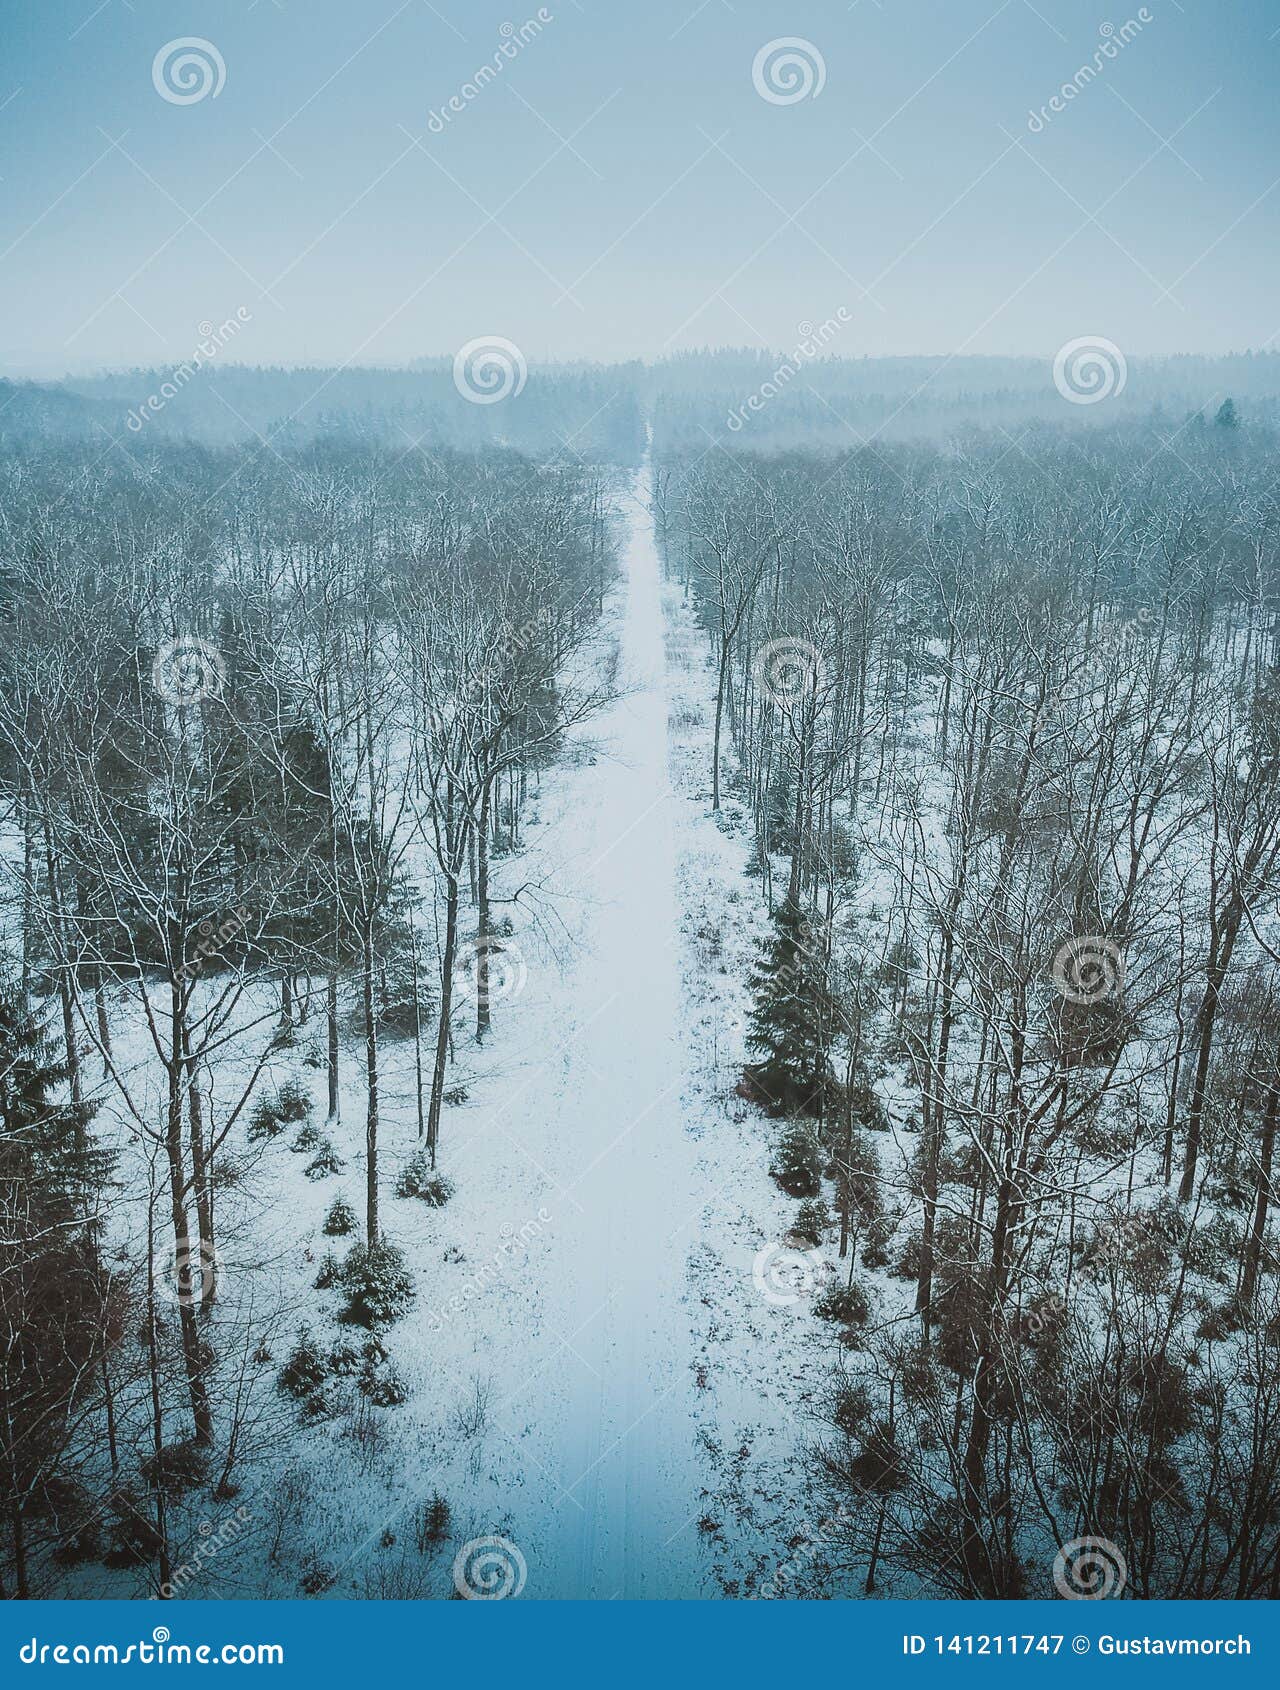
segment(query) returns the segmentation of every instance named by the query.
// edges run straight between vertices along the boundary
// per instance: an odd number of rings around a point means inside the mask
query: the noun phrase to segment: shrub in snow
[[[415,1539],[419,1553],[426,1554],[448,1537],[451,1525],[451,1509],[449,1503],[436,1491],[426,1502],[419,1505],[414,1517]]]
[[[307,1178],[314,1181],[343,1171],[345,1165],[328,1138],[322,1140],[317,1155],[303,1170]]]
[[[888,1244],[891,1236],[891,1224],[881,1219],[873,1222],[867,1231],[861,1257],[862,1265],[871,1270],[879,1270],[888,1266],[889,1260]]]
[[[1243,1245],[1243,1230],[1226,1214],[1217,1214],[1201,1226],[1191,1229],[1185,1248],[1185,1258],[1191,1270],[1221,1284],[1227,1284],[1232,1280]],[[1146,1254],[1154,1255],[1153,1247],[1148,1244]]]
[[[821,1148],[811,1127],[796,1119],[784,1129],[775,1146],[770,1172],[783,1190],[796,1197],[814,1197],[820,1193],[824,1160]]]
[[[460,1106],[468,1101],[469,1093],[466,1087],[456,1086],[446,1090],[443,1094],[443,1101],[445,1105],[453,1107]]]
[[[408,1394],[406,1385],[397,1370],[392,1365],[379,1369],[367,1362],[358,1377],[358,1385],[361,1392],[374,1406],[381,1407],[397,1406],[405,1402]]]
[[[305,1562],[299,1583],[302,1590],[308,1595],[320,1595],[332,1587],[336,1579],[336,1574],[328,1565],[312,1555]]]
[[[1204,1315],[1197,1329],[1197,1335],[1200,1339],[1211,1342],[1220,1342],[1228,1338],[1233,1332],[1241,1330],[1246,1323],[1248,1311],[1236,1300],[1232,1298],[1219,1307],[1210,1307]]]
[[[908,1233],[899,1250],[897,1258],[891,1270],[895,1277],[910,1280],[918,1279],[922,1263],[923,1240],[920,1231],[913,1231]]]
[[[846,1436],[854,1437],[865,1424],[871,1415],[871,1404],[868,1392],[864,1386],[848,1381],[841,1381],[835,1386],[830,1405],[831,1420]]]
[[[810,1248],[815,1248],[821,1244],[830,1224],[830,1216],[825,1200],[820,1196],[802,1202],[792,1223],[789,1236]]]
[[[880,1421],[873,1424],[859,1439],[859,1450],[844,1470],[859,1490],[885,1496],[900,1488],[907,1478],[906,1463],[898,1447],[893,1426],[889,1421]]]
[[[340,1273],[339,1282],[348,1299],[340,1317],[346,1323],[374,1330],[391,1325],[405,1313],[414,1298],[413,1280],[405,1266],[403,1254],[397,1247],[384,1241],[373,1245],[355,1244],[349,1254]]]
[[[326,1216],[323,1226],[324,1233],[329,1236],[346,1236],[355,1231],[357,1223],[355,1212],[349,1202],[339,1194],[334,1200]]]
[[[154,1500],[127,1490],[117,1490],[111,1499],[107,1549],[103,1557],[103,1565],[114,1570],[131,1569],[153,1562],[163,1546],[160,1536],[148,1515],[154,1508]]]
[[[868,1297],[863,1288],[856,1283],[845,1285],[833,1285],[814,1303],[814,1313],[822,1319],[839,1323],[847,1328],[860,1328],[868,1323],[871,1311]]]
[[[294,1153],[305,1153],[313,1151],[321,1144],[321,1136],[318,1128],[313,1124],[308,1122],[301,1127],[293,1139],[290,1148]]]
[[[337,1282],[340,1266],[339,1262],[333,1252],[329,1251],[325,1255],[321,1262],[319,1270],[313,1283],[314,1289],[325,1290],[332,1288]]]
[[[451,1181],[431,1168],[428,1157],[424,1151],[420,1151],[402,1170],[396,1183],[395,1192],[398,1197],[416,1197],[433,1207],[441,1207],[454,1195],[454,1186]]]
[[[209,1452],[207,1446],[198,1444],[192,1439],[165,1446],[141,1462],[140,1471],[151,1487],[163,1491],[169,1499],[176,1499],[203,1485],[208,1477]]]
[[[251,1142],[260,1142],[278,1136],[286,1124],[305,1121],[311,1112],[310,1096],[293,1079],[286,1081],[272,1093],[266,1095],[258,1101],[251,1118],[248,1135]]]
[[[302,1326],[293,1350],[278,1375],[277,1384],[280,1390],[300,1401],[313,1397],[327,1381],[328,1369],[307,1326]]]
[[[255,1106],[250,1119],[247,1136],[250,1143],[259,1143],[275,1138],[283,1131],[284,1123],[274,1112],[274,1101],[269,1098],[262,1098]]]

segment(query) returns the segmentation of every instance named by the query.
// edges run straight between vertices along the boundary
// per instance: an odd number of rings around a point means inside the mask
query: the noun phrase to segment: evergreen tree
[[[774,934],[765,943],[750,982],[755,998],[749,1021],[748,1047],[760,1057],[747,1066],[746,1079],[752,1094],[772,1114],[821,1116],[833,1085],[829,1062],[831,1008],[823,953],[810,922],[794,899],[787,897],[774,914]]]
[[[0,1480],[8,1526],[5,1560],[18,1597],[30,1594],[30,1570],[35,1553],[61,1544],[69,1524],[59,1518],[76,1489],[67,1470],[72,1412],[95,1387],[111,1335],[121,1325],[99,1255],[97,1196],[109,1170],[109,1158],[92,1143],[88,1128],[93,1106],[59,1101],[69,1073],[65,1064],[50,1060],[42,1027],[16,993],[0,985],[0,1448]]]

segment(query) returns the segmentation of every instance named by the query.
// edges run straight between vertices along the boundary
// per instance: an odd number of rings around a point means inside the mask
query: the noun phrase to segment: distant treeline
[[[279,449],[325,438],[470,450],[499,446],[537,455],[634,465],[643,451],[645,413],[652,418],[657,443],[668,449],[705,450],[714,440],[750,450],[853,446],[870,438],[947,440],[972,428],[1016,430],[1038,420],[1073,428],[1124,419],[1180,427],[1202,414],[1209,421],[1230,397],[1244,422],[1280,422],[1280,353],[1264,353],[1113,360],[1105,398],[1069,401],[1056,383],[1052,357],[952,357],[848,358],[820,356],[821,344],[815,336],[784,352],[737,349],[686,353],[655,363],[533,365],[518,388],[496,402],[480,402],[460,391],[448,357],[398,369],[253,367],[220,362],[110,372],[45,384],[0,380],[0,444],[36,439],[129,439],[142,435],[228,446],[263,438]]]

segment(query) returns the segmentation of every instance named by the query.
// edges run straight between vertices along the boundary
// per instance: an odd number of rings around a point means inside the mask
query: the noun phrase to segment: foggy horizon
[[[0,113],[4,181],[1,374],[45,380],[181,361],[204,323],[252,313],[225,362],[252,366],[398,368],[494,333],[519,345],[530,364],[650,362],[692,348],[791,347],[801,324],[848,312],[834,357],[1048,356],[1076,335],[1106,336],[1132,358],[1271,350],[1279,328],[1267,272],[1276,229],[1276,114],[1268,77],[1275,25],[1253,0],[1216,15],[1178,1],[1108,13],[1083,0],[809,4],[783,15],[774,6],[661,0],[641,17],[576,1],[519,12],[391,0],[355,15],[331,0],[296,4],[216,5],[181,15],[153,0],[55,0],[9,17]]]

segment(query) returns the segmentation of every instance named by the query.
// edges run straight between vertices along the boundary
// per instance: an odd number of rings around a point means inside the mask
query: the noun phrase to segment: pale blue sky
[[[1152,0],[1144,25],[1037,134],[1027,117],[1095,58],[1101,31],[1140,14],[1121,0],[912,0],[551,0],[546,21],[439,134],[427,122],[538,8],[511,0],[0,0],[5,46],[0,66],[0,368],[40,373],[186,357],[207,323],[247,310],[252,318],[222,355],[251,362],[399,362],[498,333],[530,357],[628,358],[710,343],[793,345],[799,324],[851,312],[833,352],[1049,352],[1076,334],[1106,335],[1131,353],[1262,348],[1280,333],[1275,276],[1280,195],[1276,102],[1280,9],[1251,0]],[[152,84],[157,50],[185,35],[212,42],[226,69],[221,92],[190,104],[171,103]],[[774,104],[752,84],[757,50],[777,38],[800,37],[825,80],[818,97]]]

